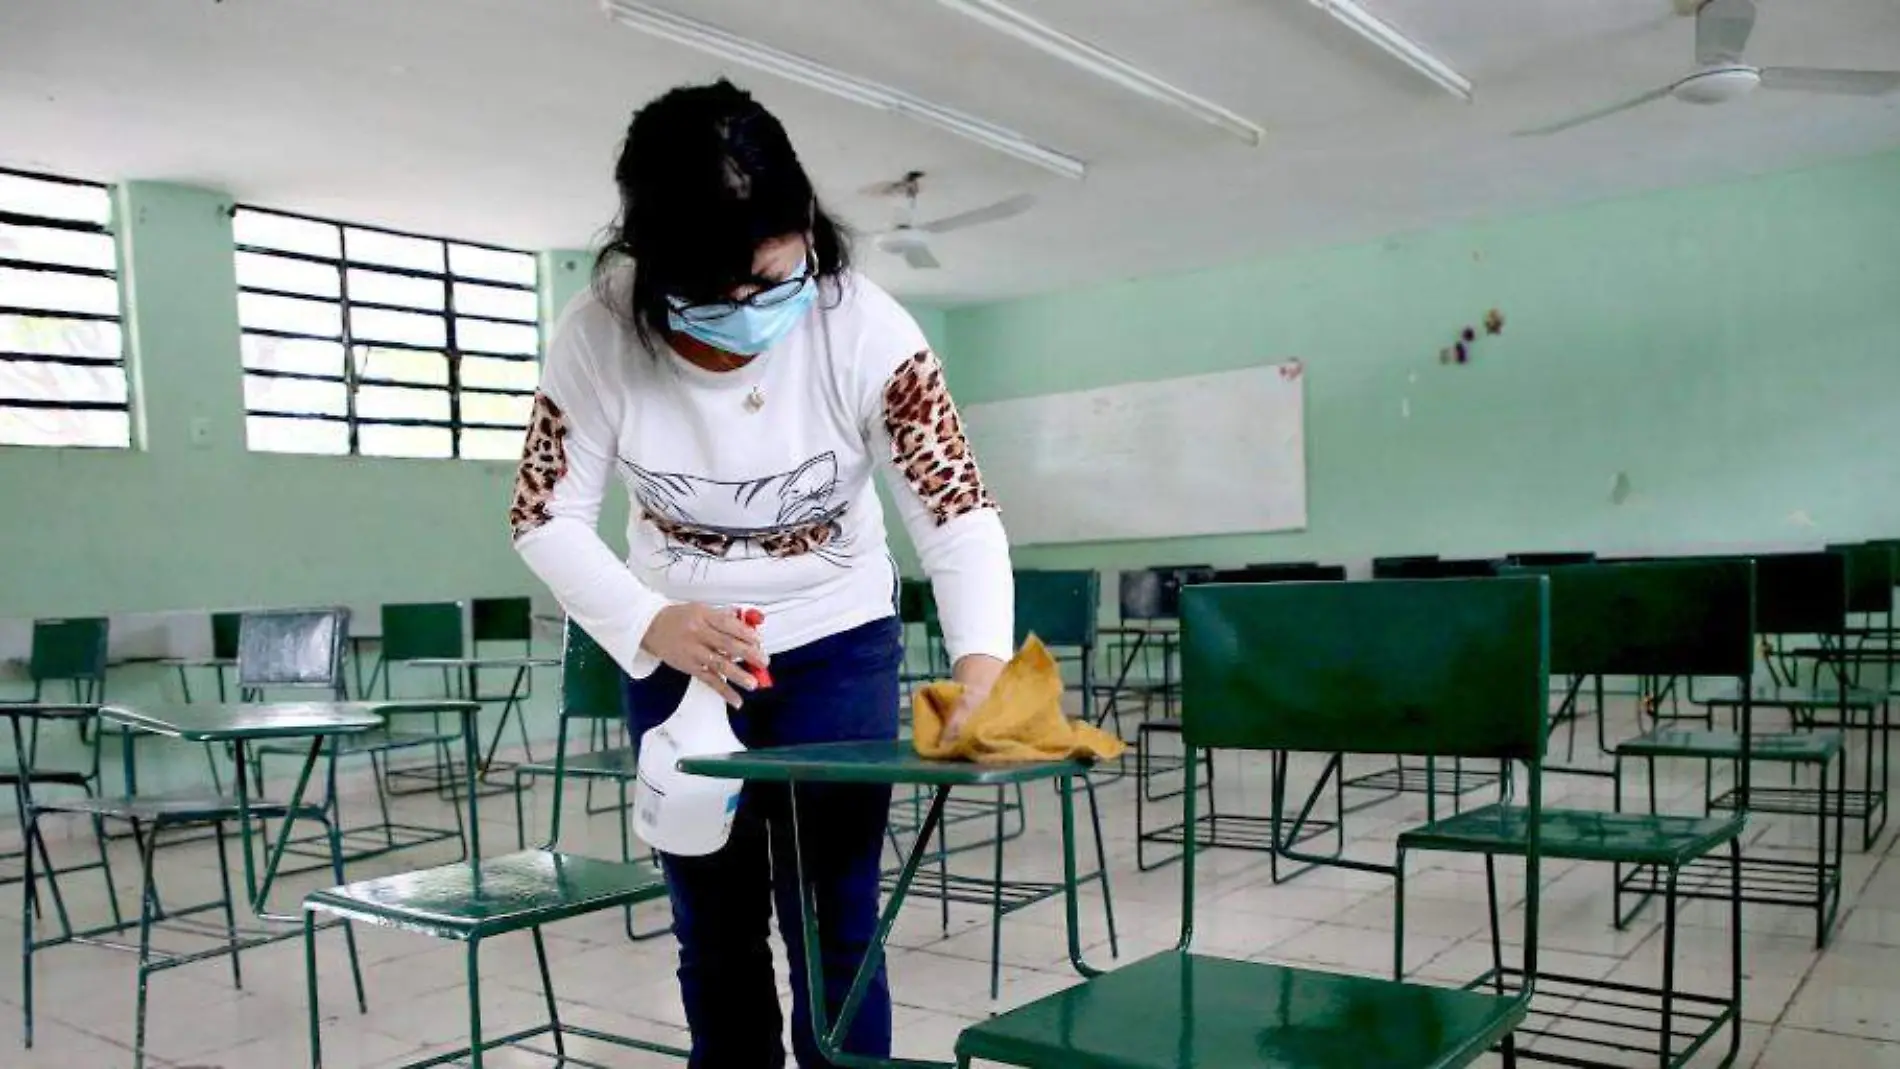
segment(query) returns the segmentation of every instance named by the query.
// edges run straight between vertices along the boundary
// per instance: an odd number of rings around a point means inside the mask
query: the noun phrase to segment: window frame
[[[546,340],[540,297],[540,259],[527,250],[399,230],[247,204],[235,204],[228,214],[250,213],[333,228],[338,255],[330,256],[232,240],[234,265],[246,254],[327,268],[336,271],[336,297],[239,283],[235,293],[333,305],[338,311],[338,332],[334,335],[244,325],[240,314],[240,335],[340,345],[343,369],[338,376],[247,365],[240,345],[240,370],[244,377],[341,384],[345,390],[343,414],[279,409],[254,409],[246,397],[247,451],[287,455],[409,460],[472,460],[501,463],[501,458],[464,456],[465,431],[499,431],[525,434],[531,415],[518,424],[463,419],[464,394],[533,398],[534,387],[469,386],[463,382],[462,361],[467,357],[538,365]],[[259,450],[249,444],[249,421],[253,418],[341,423],[347,427],[347,451],[342,453]],[[435,282],[442,286],[441,310],[350,297],[350,271],[355,270]],[[347,236],[352,231],[427,242],[440,249],[442,271],[351,258]],[[361,310],[438,318],[444,327],[442,345],[359,338],[352,331],[353,312]],[[363,416],[359,410],[359,390],[364,387],[446,392],[448,417]],[[441,385],[363,374],[360,351],[377,349],[439,355],[447,362],[446,379]],[[447,456],[362,452],[362,431],[364,427],[431,427],[449,431],[450,450]],[[455,290],[457,283],[527,293],[535,299],[536,309],[531,321],[455,310]],[[457,247],[527,257],[534,268],[534,280],[526,284],[455,272],[450,250]],[[458,319],[535,329],[536,343],[532,353],[505,352],[461,346],[456,335]]]
[[[0,361],[94,368],[117,368],[125,381],[124,401],[0,397],[0,409],[64,412],[118,412],[126,414],[126,439],[122,444],[13,442],[0,440],[0,448],[130,450],[138,443],[133,378],[128,351],[125,300],[122,279],[123,259],[116,232],[115,188],[107,183],[1,166],[0,174],[43,183],[99,190],[109,200],[106,223],[13,211],[0,204],[0,225],[97,235],[108,238],[112,248],[112,268],[49,263],[0,255],[0,268],[109,280],[117,294],[114,313],[84,312],[0,302],[0,315],[112,324],[120,332],[117,357],[101,357],[0,348]]]

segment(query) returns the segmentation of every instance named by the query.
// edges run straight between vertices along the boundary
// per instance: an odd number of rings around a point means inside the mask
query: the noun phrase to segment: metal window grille
[[[132,443],[129,387],[125,363],[117,253],[112,227],[112,198],[108,186],[73,179],[0,169],[0,445],[128,448]]]
[[[518,456],[537,380],[540,333],[536,262],[531,253],[241,206],[233,214],[249,449],[254,451],[371,456],[512,459]]]

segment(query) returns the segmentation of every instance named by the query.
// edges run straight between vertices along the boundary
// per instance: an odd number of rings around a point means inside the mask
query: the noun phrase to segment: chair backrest
[[[1757,565],[1757,628],[1762,635],[1813,635],[1838,633],[1845,628],[1847,609],[1846,562],[1842,556],[1825,552],[1763,555],[1755,558]]]
[[[1746,560],[1687,560],[1632,563],[1583,564],[1523,570],[1517,574],[1542,574],[1548,578],[1550,607],[1550,668],[1554,674],[1572,676],[1713,676],[1747,678],[1752,672],[1755,655],[1755,564]]]
[[[1182,645],[1183,826],[1197,827],[1199,748],[1522,759],[1529,772],[1512,802],[1525,808],[1523,975],[1535,977],[1541,882],[1543,766],[1549,695],[1547,588],[1543,577],[1359,583],[1289,583],[1197,586],[1184,593]],[[1189,834],[1184,843],[1181,948],[1192,943],[1198,835]],[[1535,985],[1526,984],[1518,999],[1528,1002]]]
[[[1523,567],[1550,567],[1594,563],[1598,556],[1593,552],[1525,552],[1509,554],[1505,560],[1509,565]]]
[[[624,675],[619,665],[577,624],[570,620],[565,624],[564,649],[562,661],[561,715],[563,719],[618,720],[623,717],[623,691]]]
[[[466,653],[464,640],[463,605],[458,602],[387,604],[381,607],[381,658],[386,662],[398,662],[422,659],[463,657]]]
[[[1375,572],[1374,578],[1385,579],[1408,579],[1413,580],[1479,578],[1496,576],[1503,562],[1495,559],[1438,559],[1419,560],[1404,564],[1388,566],[1387,573],[1382,575]]]
[[[1439,557],[1435,555],[1411,555],[1409,556],[1397,556],[1375,557],[1371,563],[1371,575],[1376,579],[1407,578],[1412,577],[1412,572],[1421,565],[1438,561]]]
[[[329,689],[339,698],[344,694],[344,657],[348,641],[349,610],[341,608],[247,612],[241,618],[236,677],[241,691],[270,687]]]
[[[493,642],[533,644],[533,618],[532,599],[524,596],[473,599],[470,604],[470,631],[473,644]]]
[[[569,618],[563,628],[562,679],[555,763],[555,781],[551,804],[549,849],[558,846],[561,834],[570,723],[574,721],[620,720],[624,714],[624,675],[622,669],[584,629]]]
[[[915,579],[902,579],[899,584],[897,604],[900,623],[907,625],[919,625],[927,623],[933,616],[933,597],[931,585],[927,580]]]
[[[1171,618],[1167,611],[1169,574],[1163,569],[1123,570],[1119,576],[1119,618],[1124,621],[1151,621]]]
[[[1162,606],[1163,614],[1161,618],[1178,620],[1180,613],[1180,595],[1183,588],[1199,581],[1216,570],[1211,566],[1196,564],[1175,566],[1160,569],[1163,579]]]
[[[1538,763],[1543,755],[1548,696],[1546,579],[1525,576],[1500,579],[1422,582],[1257,584],[1196,586],[1183,594],[1182,676],[1183,738],[1191,747],[1515,759]]]
[[[221,612],[211,614],[210,622],[212,645],[212,658],[221,661],[235,661],[238,655],[242,613],[234,612]]]
[[[1016,639],[1019,644],[1033,632],[1048,646],[1054,648],[1092,650],[1096,643],[1100,602],[1100,576],[1096,571],[1018,571],[1014,575]]]
[[[1830,547],[1830,551],[1843,556],[1847,588],[1846,606],[1848,613],[1881,615],[1890,612],[1893,603],[1895,579],[1893,549],[1890,545],[1868,543],[1850,546]]]
[[[1215,570],[1196,577],[1192,585],[1209,584],[1246,584],[1296,582],[1336,582],[1346,580],[1346,568],[1340,565],[1322,565],[1314,563],[1292,564],[1256,564],[1237,569]]]
[[[49,682],[70,681],[76,689],[102,688],[106,678],[108,655],[109,621],[102,617],[36,620],[33,626],[29,666],[30,677],[37,687]]]

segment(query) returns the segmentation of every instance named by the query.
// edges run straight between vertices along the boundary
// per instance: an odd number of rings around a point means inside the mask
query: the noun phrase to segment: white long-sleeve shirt
[[[739,370],[714,374],[663,348],[651,353],[592,291],[577,297],[561,316],[549,347],[509,514],[516,549],[576,622],[636,678],[657,664],[640,646],[653,617],[672,602],[758,606],[767,616],[761,637],[768,653],[782,652],[892,615],[896,574],[872,472],[880,468],[935,591],[946,646],[953,659],[977,653],[1007,659],[1013,648],[1013,585],[1004,529],[982,481],[938,362],[913,318],[880,287],[851,273],[824,287],[813,309],[788,336]],[[597,532],[599,509],[614,474],[632,499],[627,561],[618,560]]]

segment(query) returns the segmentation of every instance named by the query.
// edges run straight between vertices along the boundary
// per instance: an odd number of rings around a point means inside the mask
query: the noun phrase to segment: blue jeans
[[[730,840],[719,853],[699,858],[662,856],[680,951],[678,976],[693,1043],[689,1069],[777,1069],[785,1064],[781,1015],[769,939],[769,919],[775,907],[793,978],[793,1052],[801,1069],[832,1066],[818,1051],[811,1030],[800,905],[787,790],[782,786],[746,785]],[[896,739],[902,635],[896,620],[886,619],[772,657],[773,688],[750,695],[732,718],[734,731],[748,749],[834,741]],[[879,907],[881,862],[890,798],[888,787],[806,786],[797,790],[805,871],[815,894],[828,1021],[834,1021],[874,935]],[[671,714],[685,691],[687,677],[664,666],[645,681],[629,681],[625,692],[634,739]],[[881,967],[842,1048],[853,1054],[888,1057],[891,1047],[891,1004],[887,979]]]

